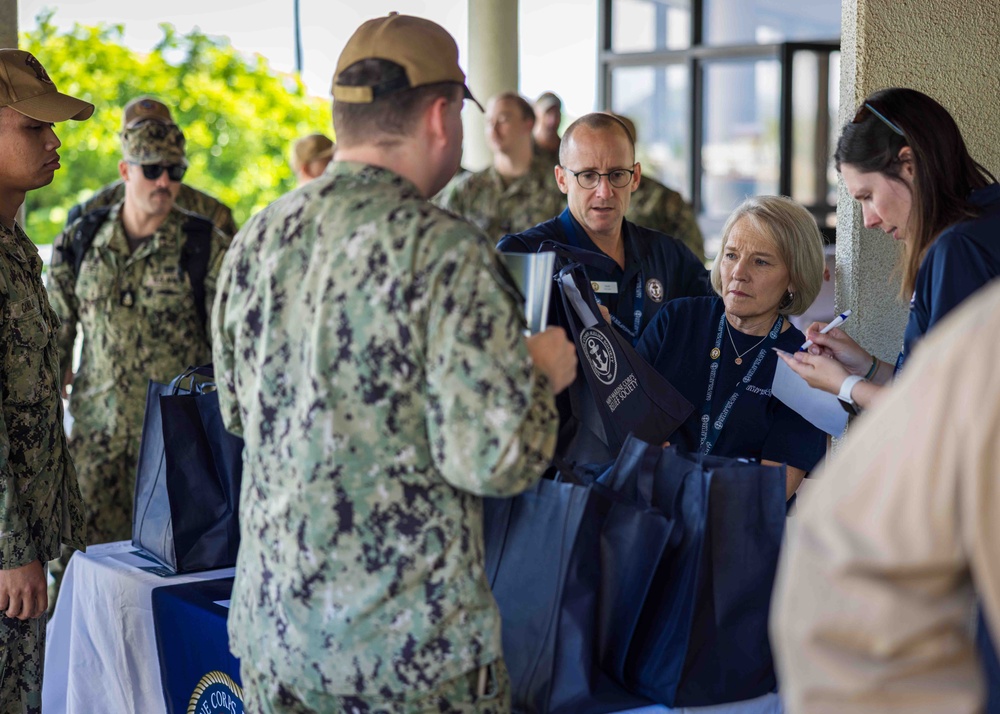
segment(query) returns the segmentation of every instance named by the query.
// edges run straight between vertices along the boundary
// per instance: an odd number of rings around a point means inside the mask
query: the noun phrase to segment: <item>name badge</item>
[[[592,281],[591,286],[595,293],[605,293],[618,294],[618,284],[612,281]]]

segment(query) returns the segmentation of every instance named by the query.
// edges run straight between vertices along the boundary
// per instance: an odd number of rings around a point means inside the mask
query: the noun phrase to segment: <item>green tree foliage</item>
[[[135,96],[152,95],[167,104],[186,136],[189,168],[184,182],[212,194],[231,207],[240,226],[253,214],[296,185],[287,158],[291,143],[300,136],[315,132],[332,133],[330,102],[307,96],[299,77],[272,71],[263,57],[248,58],[233,48],[226,38],[209,37],[197,30],[181,35],[170,25],[162,24],[163,38],[149,53],[138,53],[122,45],[124,25],[76,26],[65,32],[52,25],[52,11],[39,14],[36,29],[21,35],[20,46],[37,56],[61,91],[94,103],[97,111],[89,121],[60,123],[55,129],[64,146],[60,149],[62,167],[50,186],[28,194],[25,209],[28,234],[39,244],[50,243],[63,227],[69,208],[118,176],[122,107]]]

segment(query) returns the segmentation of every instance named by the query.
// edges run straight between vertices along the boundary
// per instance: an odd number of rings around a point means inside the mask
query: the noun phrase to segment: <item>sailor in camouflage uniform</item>
[[[485,170],[470,174],[463,179],[449,184],[438,203],[475,224],[495,243],[504,235],[523,231],[547,219],[562,210],[564,199],[555,181],[554,172],[555,163],[535,154],[533,150],[532,131],[535,121],[534,111],[529,103],[512,91],[492,97],[487,106],[486,136],[494,157],[493,164]]]
[[[64,431],[62,403],[59,394],[59,363],[54,334],[59,324],[46,296],[41,278],[42,262],[34,245],[14,220],[26,192],[49,184],[59,166],[57,150],[61,145],[52,128],[52,122],[87,119],[94,113],[93,105],[59,93],[38,61],[29,52],[0,48],[0,714],[40,714],[41,697],[46,601],[45,562],[58,555],[61,542],[83,549],[86,539],[81,498]]]
[[[58,338],[64,385],[73,384],[70,406],[74,421],[70,443],[86,505],[91,544],[130,538],[135,478],[148,381],[167,382],[190,365],[207,364],[211,359],[208,323],[217,274],[230,239],[206,221],[177,207],[175,201],[186,162],[184,136],[175,125],[147,120],[122,133],[123,160],[118,164],[125,188],[125,199],[112,206],[85,250],[73,239],[86,216],[67,228],[55,241],[49,281],[50,298],[62,322]],[[181,256],[183,250],[207,251],[205,277],[196,288]],[[72,352],[79,322],[83,335],[81,363],[75,377],[72,372]],[[203,285],[203,302],[196,298]]]
[[[176,204],[182,209],[206,217],[230,239],[238,230],[230,208],[214,197],[182,182],[176,197]],[[128,102],[123,111],[122,132],[126,131],[140,123],[148,121],[157,121],[166,124],[174,124],[169,108],[161,102],[150,97],[140,97]],[[114,205],[125,197],[125,184],[121,179],[101,188],[87,200],[70,209],[67,220],[67,227],[83,215],[101,207]]]
[[[240,546],[229,624],[231,648],[239,656],[248,712],[508,712],[509,688],[501,650],[499,615],[484,574],[481,495],[513,495],[534,483],[551,459],[557,434],[553,395],[572,381],[577,366],[573,346],[558,328],[525,339],[521,302],[505,280],[492,244],[477,229],[426,201],[455,173],[461,153],[464,80],[455,43],[443,28],[427,20],[394,14],[364,23],[349,40],[338,63],[333,89],[338,147],[334,162],[321,177],[283,197],[253,218],[238,234],[223,266],[213,318],[215,367],[224,422],[245,440]]]

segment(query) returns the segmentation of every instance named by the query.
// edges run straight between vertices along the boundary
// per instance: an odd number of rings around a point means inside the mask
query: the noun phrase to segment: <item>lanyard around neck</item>
[[[712,360],[705,402],[701,417],[700,445],[698,450],[708,455],[713,449],[738,398],[746,389],[755,373],[780,334],[783,326],[783,316],[779,315],[763,343],[750,369],[738,384],[713,423],[711,415],[716,380],[721,361],[723,334],[726,328],[726,316],[724,311],[719,323],[715,344],[710,354]]]

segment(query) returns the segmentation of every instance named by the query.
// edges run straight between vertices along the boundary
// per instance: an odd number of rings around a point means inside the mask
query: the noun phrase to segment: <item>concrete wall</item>
[[[1000,41],[1000,3],[975,0],[844,0],[842,7],[841,125],[851,120],[859,103],[871,92],[889,86],[910,86],[935,98],[956,118],[972,155],[995,175],[1000,169]],[[837,273],[837,310],[854,309],[847,330],[865,347],[887,361],[894,361],[900,347],[907,314],[906,305],[898,300],[897,246],[880,231],[865,231],[860,207],[841,186],[838,208]]]

